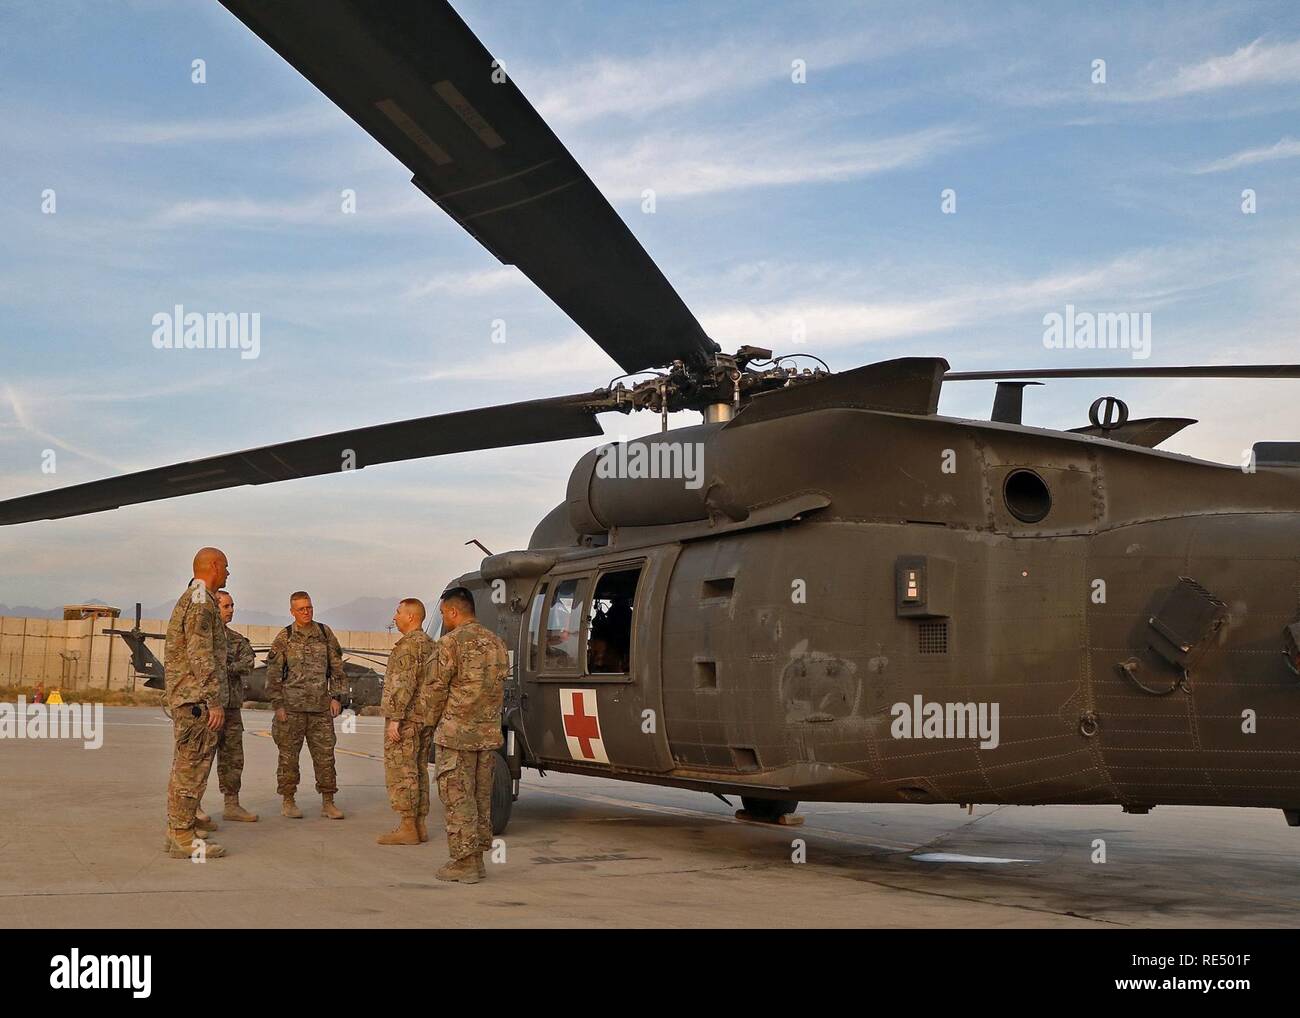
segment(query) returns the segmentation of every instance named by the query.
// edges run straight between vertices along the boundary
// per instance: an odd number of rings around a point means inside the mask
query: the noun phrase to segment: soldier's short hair
[[[224,596],[228,598],[233,602],[234,601],[233,596],[229,591],[224,588],[220,589],[222,590],[217,591],[216,596],[219,597]]]
[[[311,600],[310,594],[305,591],[299,590],[291,594],[289,599],[291,603],[298,600]]]
[[[426,618],[426,609],[424,604],[420,599],[414,598],[403,598],[398,605],[408,608],[421,622]]]
[[[466,614],[475,615],[476,611],[473,593],[463,585],[447,589],[440,597],[440,603],[451,602],[458,605]]]

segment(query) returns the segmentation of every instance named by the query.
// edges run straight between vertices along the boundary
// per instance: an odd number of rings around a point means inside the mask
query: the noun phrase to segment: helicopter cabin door
[[[528,747],[537,761],[555,768],[612,772],[621,768],[664,772],[672,767],[663,721],[660,679],[660,654],[663,607],[668,583],[679,549],[674,546],[642,550],[614,557],[566,563],[540,578],[532,593],[516,659],[520,666],[523,715]]]

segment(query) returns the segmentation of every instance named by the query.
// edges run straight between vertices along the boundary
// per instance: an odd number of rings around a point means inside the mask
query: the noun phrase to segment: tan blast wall
[[[42,681],[47,689],[62,688],[73,690],[90,688],[131,690],[143,688],[144,679],[132,670],[129,649],[124,640],[105,631],[114,628],[131,629],[131,620],[101,618],[72,620],[14,617],[0,617],[0,685],[24,685]],[[396,643],[397,633],[343,630],[331,627],[343,647],[386,652]],[[231,627],[246,636],[256,648],[267,648],[282,627],[236,624]],[[345,653],[345,659],[383,672],[383,661]],[[143,632],[165,633],[167,620],[147,619],[140,623]],[[149,640],[149,649],[166,664],[165,640]],[[258,664],[264,663],[265,653],[258,653]]]

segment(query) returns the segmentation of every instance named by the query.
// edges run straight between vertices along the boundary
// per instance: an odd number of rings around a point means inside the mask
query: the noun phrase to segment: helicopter
[[[712,340],[607,200],[450,4],[426,0],[372,4],[342,0],[221,0],[223,5],[406,166],[415,185],[502,263],[516,266],[627,373],[590,392],[484,407],[299,439],[0,501],[0,525],[55,519],[200,492],[333,473],[349,449],[358,468],[429,456],[604,435],[598,416],[646,411],[661,415],[661,433],[591,448],[571,470],[564,499],[535,526],[527,548],[485,555],[478,569],[449,581],[474,592],[479,616],[510,648],[493,827],[503,830],[523,769],[576,773],[740,797],[743,819],[793,825],[797,803],[1110,804],[1138,814],[1164,804],[1279,808],[1292,827],[1300,823],[1300,442],[1258,442],[1242,466],[1207,462],[1156,448],[1192,421],[1182,418],[1131,419],[1120,400],[1098,398],[1084,427],[1062,432],[1023,423],[1023,387],[1054,377],[1300,377],[1297,364],[953,371],[942,357],[905,357],[836,372],[750,345],[727,354]],[[941,386],[969,379],[999,382],[989,421],[939,415]],[[668,429],[669,413],[697,411],[701,423]]]

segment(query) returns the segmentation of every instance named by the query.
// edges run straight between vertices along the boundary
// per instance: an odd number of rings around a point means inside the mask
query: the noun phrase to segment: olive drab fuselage
[[[668,479],[602,479],[585,456],[570,481],[568,499],[540,524],[527,551],[491,556],[461,581],[476,590],[481,617],[513,651],[506,715],[524,765],[765,797],[805,800],[1015,803],[1119,803],[1138,810],[1159,803],[1297,807],[1300,796],[1300,680],[1284,655],[1284,629],[1300,618],[1300,470],[1279,468],[1244,470],[1099,439],[1010,425],[839,408],[741,426],[744,419],[663,433],[642,442],[701,442],[708,482],[696,492]],[[581,647],[554,669],[545,652],[546,612],[557,588],[583,593],[582,641],[590,638],[592,590],[604,574],[638,569],[627,674],[592,674]],[[927,705],[997,705],[998,738],[928,736],[899,708]],[[566,740],[565,712],[597,715],[602,760]],[[574,689],[594,698],[594,709],[574,707]]]

